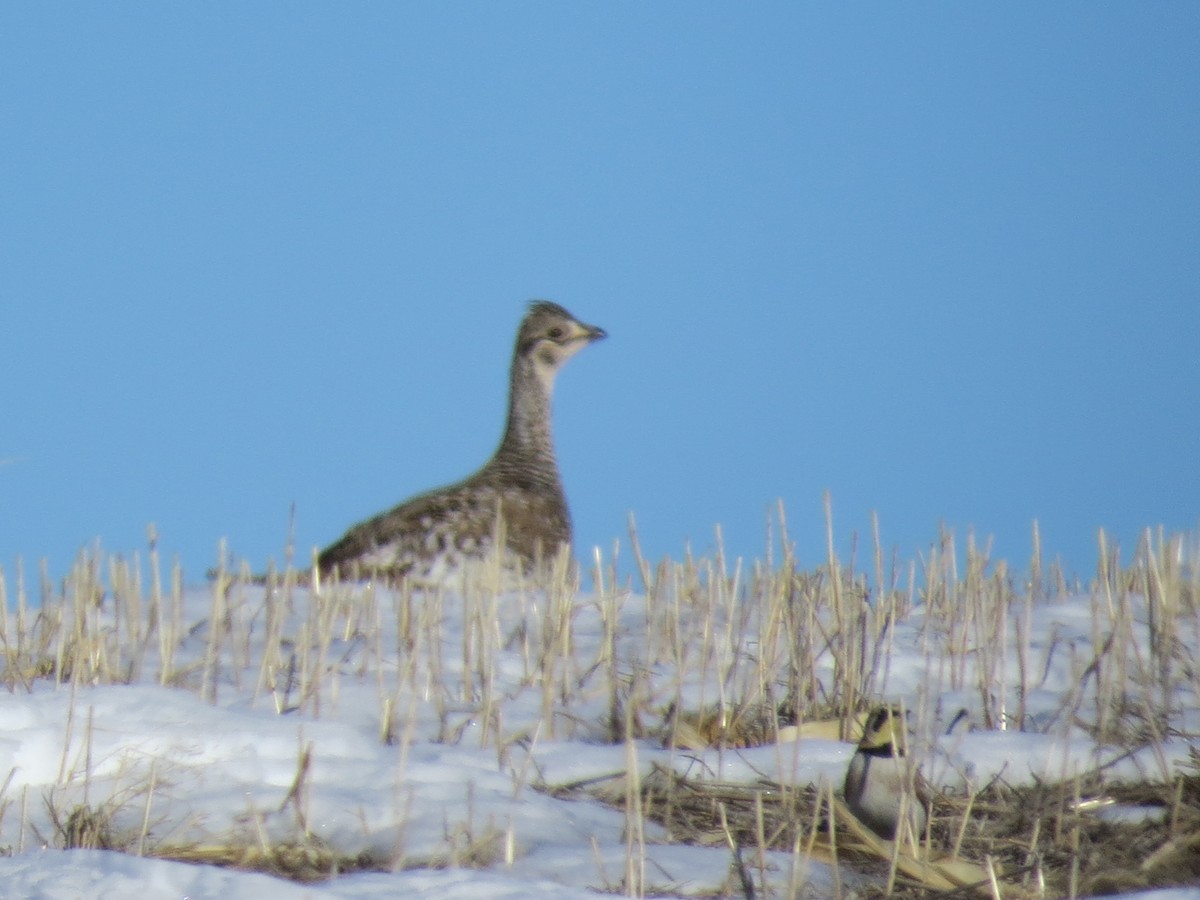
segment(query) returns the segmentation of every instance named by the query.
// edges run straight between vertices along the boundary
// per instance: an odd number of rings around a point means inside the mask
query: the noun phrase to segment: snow
[[[528,651],[552,632],[555,604],[536,595],[493,599],[481,610],[455,597],[415,598],[422,623],[438,621],[439,660],[401,650],[399,597],[384,590],[340,588],[347,603],[362,594],[366,611],[357,626],[341,628],[316,653],[324,678],[307,697],[286,664],[262,666],[272,632],[261,586],[231,591],[222,663],[215,675],[205,665],[214,605],[208,586],[184,592],[173,683],[158,684],[159,660],[153,653],[129,684],[61,683],[43,677],[15,686],[0,708],[0,838],[0,883],[6,896],[34,898],[366,898],[390,896],[573,898],[619,889],[631,857],[625,813],[578,795],[561,799],[534,787],[581,783],[659,764],[694,777],[750,782],[765,778],[796,784],[841,781],[853,746],[812,737],[742,750],[668,751],[653,739],[614,745],[603,740],[608,698],[599,678],[556,715],[553,735],[544,717],[548,694]],[[931,738],[925,770],[933,782],[952,786],[980,785],[1001,772],[1009,783],[1070,776],[1119,757],[1061,717],[1064,693],[1080,690],[1077,660],[1092,657],[1092,598],[1083,595],[1030,608],[1039,683],[1026,697],[1027,720],[1049,726],[1033,731],[977,730],[977,690],[950,687],[927,663],[924,611],[920,607],[896,625],[886,695],[925,711]],[[304,828],[339,853],[395,860],[397,871],[351,873],[304,885],[261,874],[100,850],[53,850],[54,814],[82,803],[113,811],[113,827],[137,843],[183,846],[287,841]],[[628,594],[612,604],[583,593],[564,606],[573,623],[571,652],[548,663],[552,678],[589,684],[583,667],[604,659],[610,626],[625,660],[635,659],[647,612],[645,598]],[[645,883],[681,896],[711,893],[732,877],[729,849],[666,844],[657,826],[645,824]],[[278,647],[301,652],[323,607],[299,588],[285,606]],[[1186,742],[1166,743],[1119,760],[1110,772],[1131,777],[1161,774],[1188,758]],[[801,864],[812,896],[830,895],[835,876],[823,865],[779,853],[767,857],[778,887]],[[678,676],[684,697],[717,696],[704,679],[660,663],[650,673],[662,691]],[[474,841],[493,848],[488,862],[472,867],[456,856]],[[95,614],[97,627],[113,632],[122,626],[109,608]],[[391,743],[380,740],[389,703],[394,720]],[[969,712],[968,722],[943,733],[960,706]],[[469,651],[483,629],[500,639]],[[1162,891],[1145,895],[1174,900],[1187,892]],[[472,654],[491,660],[474,668],[463,660]],[[297,774],[305,757],[309,763],[297,792]],[[1015,680],[1015,659],[1005,670]]]

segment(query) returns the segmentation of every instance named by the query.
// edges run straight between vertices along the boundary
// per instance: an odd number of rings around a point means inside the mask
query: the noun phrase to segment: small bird
[[[904,720],[900,710],[882,705],[873,710],[865,725],[863,735],[849,764],[843,788],[844,797],[849,808],[868,827],[885,840],[894,840],[900,830],[902,797],[905,804],[914,839],[919,840],[924,833],[928,812],[928,790],[918,772],[910,771],[905,758],[906,736],[904,732]]]
[[[563,365],[583,347],[606,336],[604,329],[580,322],[563,307],[548,301],[532,302],[518,329],[511,368],[507,423],[497,451],[483,467],[462,481],[422,494],[349,529],[343,537],[319,553],[318,566],[323,574],[338,570],[343,577],[406,576],[418,582],[439,583],[460,572],[465,563],[486,559],[493,549],[493,538],[503,530],[505,568],[531,573],[539,560],[549,560],[572,539],[572,524],[556,460],[552,435],[551,400],[556,377]]]

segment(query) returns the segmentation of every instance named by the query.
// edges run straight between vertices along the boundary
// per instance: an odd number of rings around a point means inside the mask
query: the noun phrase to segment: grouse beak
[[[597,326],[589,325],[582,325],[583,331],[582,337],[586,339],[589,343],[606,338],[608,333],[603,329]]]

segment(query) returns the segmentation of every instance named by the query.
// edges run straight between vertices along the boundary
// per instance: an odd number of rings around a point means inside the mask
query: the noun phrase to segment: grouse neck
[[[511,371],[508,417],[503,438],[491,466],[505,476],[554,488],[560,488],[551,427],[551,404],[553,388],[553,374],[548,378],[540,377],[529,356],[516,356]]]

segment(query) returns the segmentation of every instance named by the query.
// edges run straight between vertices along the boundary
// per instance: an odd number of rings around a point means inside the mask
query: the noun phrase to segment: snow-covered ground
[[[289,599],[265,604],[264,587],[234,587],[213,631],[213,591],[205,586],[183,592],[175,634],[163,620],[154,632],[115,609],[112,597],[86,611],[88,634],[108,636],[96,647],[123,647],[124,658],[103,663],[131,675],[128,684],[96,684],[81,675],[16,679],[0,710],[0,846],[0,896],[32,898],[151,898],[594,897],[597,891],[619,891],[632,864],[647,887],[680,895],[707,894],[732,881],[729,849],[667,844],[656,826],[646,825],[643,846],[622,812],[587,798],[559,799],[537,787],[579,783],[658,763],[701,778],[840,784],[853,745],[809,738],[742,750],[670,752],[654,739],[615,744],[605,741],[611,681],[602,675],[616,646],[620,675],[629,677],[647,626],[646,599],[636,594],[582,594],[557,604],[537,594],[501,597],[482,610],[453,597],[406,602],[384,590],[338,588],[336,601],[317,601],[301,587]],[[1090,596],[1043,601],[1023,614],[1037,673],[1025,700],[1029,731],[957,728],[929,752],[924,770],[939,785],[981,784],[1000,771],[1009,783],[1073,775],[1120,756],[1062,718],[1072,692],[1095,690],[1079,674],[1096,649]],[[228,868],[139,857],[136,849],[275,844],[306,832],[341,856],[391,860],[396,871],[353,872],[307,885]],[[893,629],[886,697],[926,711],[930,734],[961,708],[978,724],[978,688],[950,689],[947,674],[929,665],[929,625],[919,605]],[[129,852],[53,849],[67,814],[82,804],[111,813],[111,832]],[[1162,778],[1187,758],[1187,741],[1170,742],[1127,756],[1107,771],[1114,776]],[[782,890],[799,863],[811,897],[833,895],[834,872],[781,852],[769,859],[773,890]],[[701,679],[659,660],[646,660],[646,684],[698,699]],[[995,690],[1014,703],[1019,660],[1014,651]],[[1184,715],[1188,731],[1200,732],[1200,711]],[[134,639],[139,633],[151,649],[139,654]],[[11,611],[5,641],[17,640]],[[1166,891],[1161,897],[1196,896],[1190,891]]]

